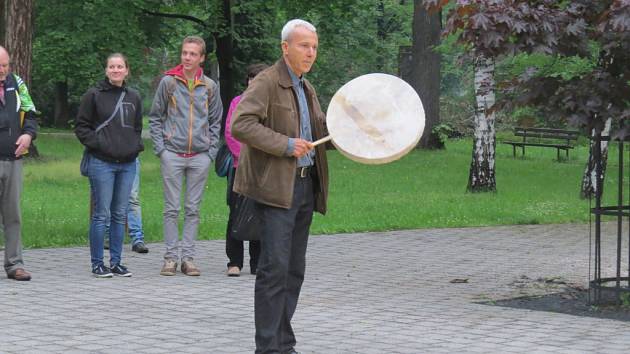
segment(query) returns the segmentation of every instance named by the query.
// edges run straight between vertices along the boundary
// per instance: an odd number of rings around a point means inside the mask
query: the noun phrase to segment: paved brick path
[[[304,353],[451,353],[455,352],[514,353],[627,353],[630,347],[630,323],[617,321],[487,305],[480,302],[549,291],[544,288],[525,288],[514,285],[521,278],[557,277],[586,286],[588,271],[588,225],[553,225],[458,229],[434,229],[380,233],[315,236],[310,239],[306,280],[294,322],[298,343],[297,349]],[[25,250],[25,260],[35,279],[22,283],[0,278],[0,353],[253,353],[253,293],[254,277],[246,273],[239,278],[227,278],[224,274],[226,259],[222,241],[198,242],[201,277],[160,277],[162,244],[151,244],[149,255],[138,255],[125,248],[124,261],[134,273],[133,278],[94,279],[89,272],[89,256],[87,247]],[[454,278],[468,278],[468,283],[449,283]]]

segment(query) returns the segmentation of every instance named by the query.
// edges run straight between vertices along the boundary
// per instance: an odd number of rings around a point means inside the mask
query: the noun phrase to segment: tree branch
[[[158,12],[148,10],[144,9],[141,9],[142,12],[149,15],[170,18],[175,18],[182,19],[194,22],[200,25],[205,28],[207,27],[206,22],[196,17],[187,15],[179,14],[174,14]]]

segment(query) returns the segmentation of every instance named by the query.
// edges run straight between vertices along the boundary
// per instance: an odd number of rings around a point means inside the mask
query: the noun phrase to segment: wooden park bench
[[[579,132],[574,130],[568,130],[544,128],[532,128],[516,127],[514,130],[514,135],[518,137],[522,137],[522,141],[505,141],[502,143],[512,145],[513,149],[513,156],[516,157],[516,148],[520,147],[522,151],[522,156],[524,156],[526,146],[548,147],[557,149],[557,157],[560,161],[560,150],[565,150],[567,160],[569,156],[569,150],[574,148],[574,145],[578,138]]]

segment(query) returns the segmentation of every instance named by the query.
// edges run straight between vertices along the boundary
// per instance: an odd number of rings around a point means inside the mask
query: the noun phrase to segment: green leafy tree
[[[589,15],[585,11],[587,3],[598,9],[605,9],[606,5],[600,4],[605,2],[583,0],[568,3],[548,0],[527,1],[523,0],[508,0],[504,1],[488,0],[458,0],[448,13],[445,32],[456,35],[459,42],[470,50],[475,69],[475,86],[477,106],[475,117],[475,133],[472,159],[468,184],[468,191],[496,191],[494,150],[496,143],[495,139],[494,116],[498,108],[495,104],[495,61],[499,59],[521,53],[543,53],[549,55],[570,56],[588,52],[588,42],[584,35]],[[571,107],[573,118],[585,117],[572,108],[583,105],[576,100],[576,91],[572,89],[569,101],[555,100],[555,94],[559,93],[557,84],[564,81],[558,77],[552,78],[547,77],[542,81],[535,79],[543,77],[535,75],[534,70],[529,70],[517,80],[502,83],[501,87],[508,87],[507,94],[514,98],[517,103],[544,106],[546,110],[559,112]],[[425,4],[434,10],[444,7],[450,1],[442,0],[424,0]]]
[[[164,0],[134,0],[135,5],[144,14],[162,19],[162,29],[177,27],[183,22],[187,22],[188,26],[195,30],[191,33],[182,34],[178,40],[189,34],[198,34],[205,39],[208,47],[207,62],[204,68],[207,75],[219,79],[221,94],[225,115],[230,102],[235,95],[237,89],[244,87],[239,84],[244,76],[245,66],[252,62],[268,62],[270,58],[269,54],[271,49],[269,39],[270,28],[274,25],[275,16],[274,1],[257,2],[230,0],[218,0],[202,2],[194,1],[180,1],[175,3]],[[172,38],[174,34],[172,30],[168,35]],[[212,63],[216,63],[216,69]]]
[[[34,60],[33,92],[36,97],[55,97],[54,104],[42,108],[54,111],[54,118],[48,121],[56,126],[68,126],[71,119],[69,100],[76,102],[80,96],[86,89],[104,76],[104,61],[111,52],[121,52],[128,56],[132,72],[141,73],[143,69],[143,61],[146,37],[139,26],[141,20],[137,11],[132,3],[109,0],[88,0],[79,2],[59,0],[38,0],[36,4],[36,28],[33,47]],[[37,102],[47,102],[43,99]]]
[[[280,58],[280,31],[286,21],[293,18],[303,18],[315,24],[320,35],[320,50],[317,64],[308,77],[316,83],[321,101],[325,104],[338,88],[354,77],[375,71],[396,74],[398,70],[398,46],[410,43],[410,27],[413,9],[413,2],[376,0],[315,2],[279,0],[261,1],[225,0],[194,1],[190,0],[131,0],[124,2],[109,0],[89,0],[82,2],[36,0],[36,29],[34,43],[35,95],[43,101],[42,110],[53,112],[57,125],[66,125],[72,106],[89,85],[102,76],[103,59],[112,51],[121,51],[130,56],[132,81],[141,91],[146,100],[150,101],[153,87],[162,72],[169,67],[178,63],[181,40],[186,35],[200,35],[207,41],[208,53],[204,69],[210,77],[219,78],[223,103],[226,109],[232,97],[244,89],[245,68],[248,64],[260,62],[271,64]]]
[[[199,31],[209,34],[205,39],[216,44],[216,56],[219,68],[222,99],[226,108],[233,96],[244,88],[243,79],[246,65],[256,62],[264,62],[271,64],[280,58],[280,31],[285,22],[294,18],[301,18],[310,21],[318,28],[320,47],[316,64],[309,77],[318,86],[318,93],[324,105],[343,84],[356,76],[377,71],[395,74],[398,67],[397,54],[399,45],[410,41],[410,27],[413,4],[399,1],[363,0],[317,2],[277,0],[258,2],[233,0],[229,1],[217,0],[204,2],[184,1],[173,3],[165,0],[141,1],[134,1],[145,13],[164,18],[164,25],[170,20],[184,20],[194,24]]]
[[[413,2],[397,1],[362,0],[316,2],[290,1],[281,1],[282,11],[279,15],[279,22],[283,24],[288,20],[294,18],[302,18],[314,24],[317,28],[319,36],[319,46],[317,62],[308,76],[318,89],[320,100],[325,108],[333,95],[343,84],[360,75],[376,72],[398,75],[398,60],[399,46],[411,44],[411,24],[413,9]],[[280,30],[278,28],[277,33],[278,42]]]
[[[494,62],[499,59],[524,53],[529,54],[541,53],[562,60],[573,57],[586,62],[597,61],[595,66],[581,65],[584,70],[571,75],[557,75],[557,70],[532,66],[527,68],[515,78],[502,82],[500,86],[510,104],[536,106],[546,117],[558,119],[566,117],[574,124],[601,134],[609,117],[622,121],[630,116],[627,97],[630,97],[630,84],[627,79],[630,69],[627,65],[630,54],[630,0],[584,0],[564,1],[542,0],[529,1],[523,0],[457,0],[449,12],[445,32],[457,36],[459,42],[469,48],[474,60],[479,66],[477,72],[486,72],[485,79],[480,80],[477,98],[494,92]],[[494,133],[491,129],[485,140],[476,139],[468,190],[494,190],[496,184],[487,177],[494,177]],[[491,100],[485,100],[484,107],[478,106],[478,114],[482,111],[490,115],[498,109]],[[434,9],[439,9],[448,4],[448,0],[425,0],[425,4]],[[625,137],[628,128],[623,128],[617,133]],[[482,149],[488,153],[478,154]]]

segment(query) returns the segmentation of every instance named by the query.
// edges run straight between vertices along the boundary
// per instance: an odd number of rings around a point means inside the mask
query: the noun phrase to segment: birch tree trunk
[[[599,193],[603,193],[603,190],[598,192],[597,189],[597,182],[596,165],[593,152],[595,141],[591,141],[589,157],[582,180],[581,191],[581,198],[585,199],[594,197]],[[608,151],[608,140],[603,140],[600,142],[601,152],[602,173],[601,178],[603,180],[605,175],[607,163]],[[612,123],[612,118],[607,118],[604,128],[601,133],[602,138],[609,137]],[[595,136],[596,132],[594,128],[592,131],[592,136]]]
[[[480,55],[475,58],[474,62],[475,78],[474,83],[475,87],[476,103],[474,122],[474,134],[472,158],[468,183],[467,190],[471,192],[477,192],[496,191],[495,168],[495,152],[496,142],[495,138],[496,134],[495,129],[495,113],[494,109],[495,101],[495,94],[494,90],[495,86],[494,75],[495,68],[493,59]]]

